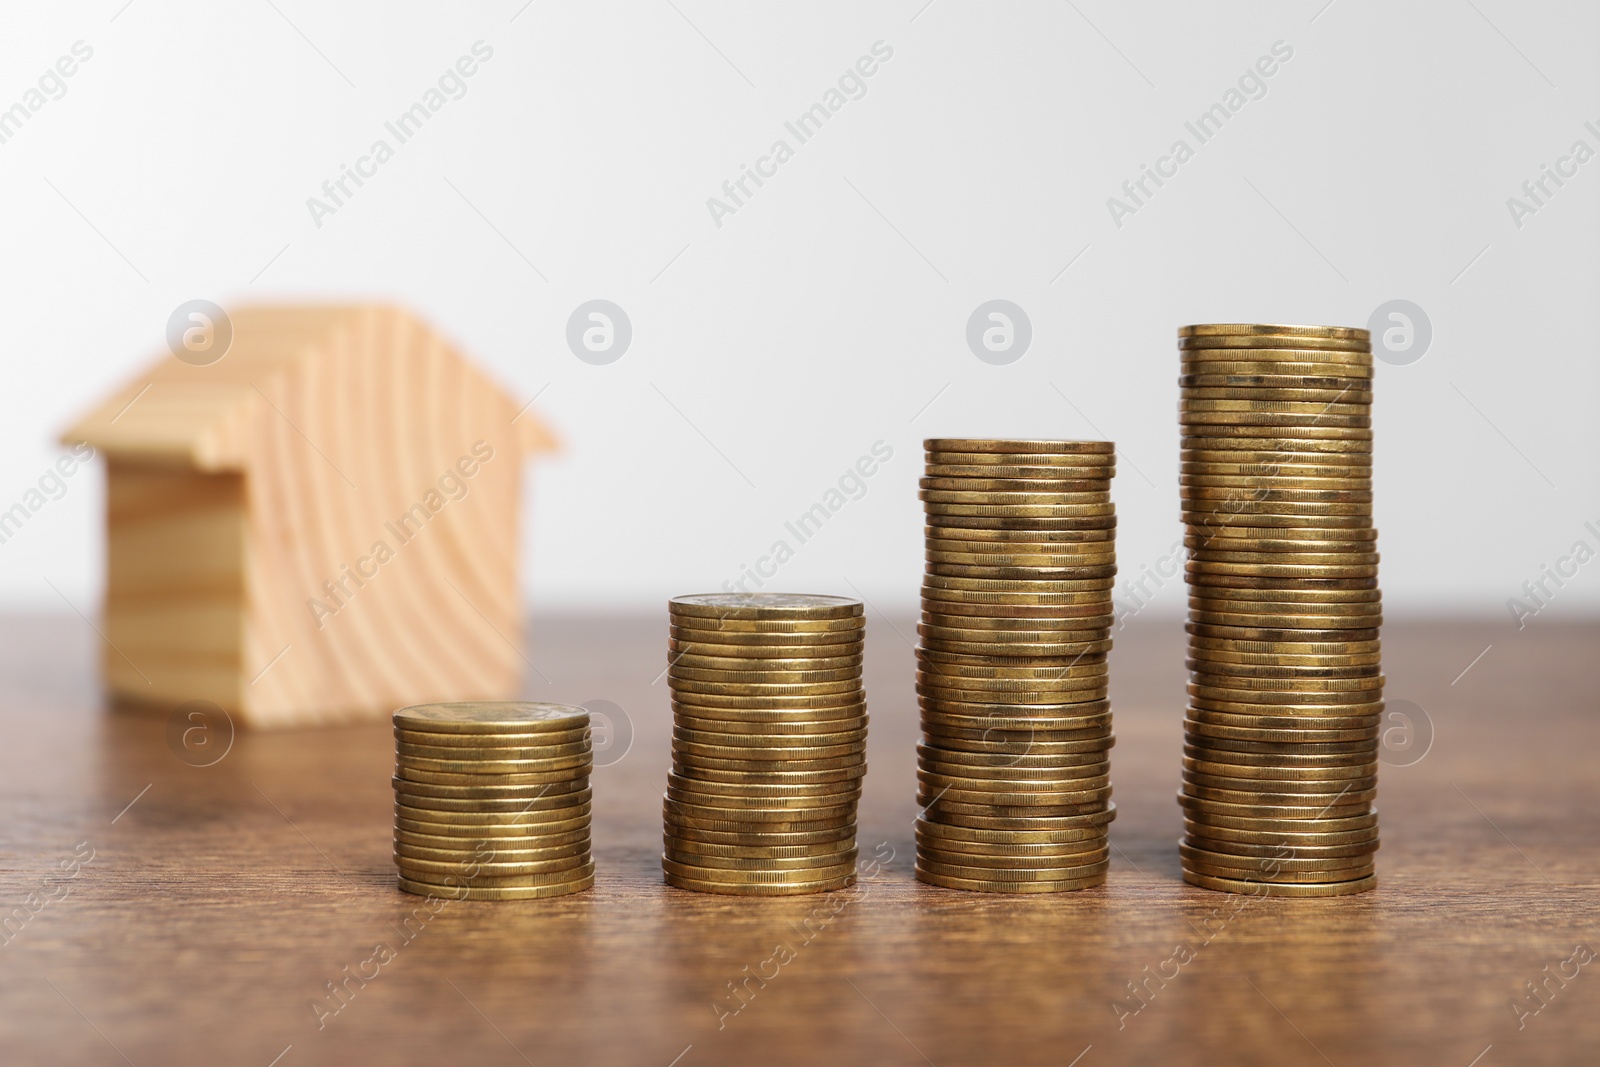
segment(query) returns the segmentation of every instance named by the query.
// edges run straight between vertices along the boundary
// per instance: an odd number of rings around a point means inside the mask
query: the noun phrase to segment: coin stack
[[[1107,824],[1114,818],[1109,772],[1112,737],[1106,666],[1113,612],[1115,514],[1109,491],[1116,459],[1110,442],[1042,440],[934,439],[926,441],[926,474],[919,486],[928,521],[917,683],[924,738],[920,746],[916,876],[923,882],[955,889],[1009,893],[1055,892],[1103,884],[1108,862]]]
[[[857,803],[866,766],[867,716],[861,678],[864,618],[861,601],[833,596],[762,593],[686,595],[670,600],[669,679],[674,717],[671,770],[664,801],[664,872],[666,883],[684,889],[735,895],[791,895],[843,888],[855,880]]]
[[[592,887],[595,868],[590,856],[590,790],[588,777],[592,762],[588,712],[580,707],[549,703],[473,702],[427,704],[400,709],[392,715],[396,744],[394,858],[399,871],[399,887],[407,892],[458,899],[521,900],[560,896]]]
[[[1182,791],[1186,836],[1180,847],[1185,881],[1209,889],[1283,896],[1329,896],[1361,892],[1376,885],[1377,816],[1374,806],[1383,679],[1380,665],[1376,533],[1372,523],[1370,403],[1373,368],[1368,331],[1354,328],[1259,325],[1199,325],[1180,328],[1183,445],[1181,486],[1188,554],[1190,678]]]

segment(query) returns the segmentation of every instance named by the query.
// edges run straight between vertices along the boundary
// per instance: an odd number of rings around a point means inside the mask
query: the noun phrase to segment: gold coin
[[[1330,875],[1334,872],[1345,872],[1352,868],[1368,868],[1362,874],[1369,873],[1373,862],[1373,852],[1355,856],[1287,856],[1258,857],[1208,851],[1180,841],[1180,855],[1186,867],[1200,872],[1224,876],[1243,871],[1258,872],[1269,866],[1279,868],[1265,875],[1279,881],[1329,881],[1331,877],[1296,877],[1303,875]]]
[[[1179,387],[1186,391],[1219,389],[1248,394],[1257,391],[1270,395],[1285,391],[1311,390],[1316,391],[1340,391],[1371,392],[1372,384],[1370,379],[1330,373],[1339,369],[1322,366],[1314,373],[1260,373],[1209,372],[1209,364],[1204,360],[1201,369],[1194,373],[1186,373],[1180,376]]]
[[[971,527],[942,525],[926,525],[923,532],[927,543],[950,542],[971,543],[973,551],[986,550],[1011,551],[1010,544],[1053,546],[1051,550],[1070,551],[1104,551],[1114,549],[1115,527],[1102,525],[1090,528],[1066,528],[1062,529],[1040,528]]]
[[[732,641],[723,634],[755,634],[782,635],[781,640],[793,643],[828,639],[821,636],[831,634],[836,639],[859,639],[864,627],[864,617],[856,616],[831,619],[770,619],[722,618],[673,614],[669,614],[669,624],[673,631],[700,637],[709,641]]]
[[[576,871],[593,864],[585,851],[562,857],[545,860],[494,862],[481,862],[469,854],[464,859],[452,858],[438,858],[404,853],[397,850],[393,857],[398,867],[409,876],[432,873],[461,876],[464,868],[481,872],[464,879],[472,883],[497,884],[495,880],[508,877],[527,878],[546,876],[544,881],[563,881],[577,876]]]
[[[1192,510],[1186,506],[1179,518],[1187,525],[1189,535],[1203,538],[1218,536],[1221,529],[1247,529],[1253,531],[1306,526],[1310,522],[1329,531],[1342,532],[1347,529],[1371,528],[1371,517],[1367,514],[1334,514],[1327,512],[1313,515],[1293,512],[1298,505],[1262,505],[1251,507],[1249,501],[1220,502],[1214,507]],[[1328,505],[1324,507],[1360,507],[1360,505]],[[1280,509],[1271,512],[1268,508]]]
[[[1345,742],[1271,742],[1202,737],[1186,739],[1184,754],[1221,762],[1265,765],[1278,760],[1290,766],[1298,763],[1337,762],[1338,757],[1362,756],[1363,762],[1376,759],[1377,747],[1375,739],[1361,739]]]
[[[925,561],[960,565],[985,566],[1046,566],[1058,569],[1065,566],[1082,566],[1095,567],[1113,565],[1116,561],[1115,542],[1110,540],[1087,542],[1015,541],[981,541],[930,537],[925,539]]]
[[[592,817],[590,806],[586,804],[570,813],[573,817],[564,819],[509,824],[453,823],[441,818],[419,819],[403,813],[398,809],[394,823],[396,830],[439,836],[465,835],[471,837],[514,838],[564,834],[586,829],[591,825]],[[428,812],[424,809],[407,809],[432,816],[439,815],[447,816],[454,813]]]
[[[436,816],[467,817],[476,816],[488,823],[497,819],[515,819],[519,816],[535,817],[548,812],[554,820],[558,812],[564,820],[578,817],[587,807],[593,794],[587,787],[580,792],[562,793],[553,797],[539,797],[538,793],[525,797],[494,798],[466,797],[418,797],[395,790],[395,814],[411,817],[420,811],[432,820]]]
[[[1351,846],[1377,847],[1379,839],[1375,819],[1372,825],[1364,829],[1332,832],[1320,831],[1297,832],[1278,830],[1252,830],[1236,829],[1189,822],[1186,827],[1187,832],[1208,843],[1204,847],[1212,851],[1239,848],[1274,848],[1285,846],[1291,849],[1308,848],[1333,848]]]
[[[1382,616],[1381,600],[1353,602],[1310,602],[1274,599],[1260,594],[1273,592],[1269,590],[1251,590],[1249,596],[1239,597],[1230,590],[1219,590],[1207,587],[1196,587],[1190,590],[1189,601],[1191,606],[1203,609],[1248,615],[1327,616],[1372,617]]]
[[[1026,506],[1076,507],[1081,506],[1110,506],[1110,491],[1091,491],[1077,492],[1041,490],[989,490],[967,489],[945,490],[923,488],[918,490],[918,498],[930,505],[977,505],[1001,507]]]
[[[847,888],[856,881],[853,869],[850,873],[831,878],[807,881],[761,884],[727,883],[714,880],[688,877],[664,871],[664,880],[670,886],[683,890],[713,894],[751,896],[780,896],[805,895]]]
[[[1009,877],[1019,874],[1028,874],[1028,880],[1053,880],[1041,877],[1043,872],[1079,869],[1107,862],[1110,850],[1108,845],[1073,853],[1057,853],[1032,851],[1014,852],[965,852],[948,850],[938,847],[937,843],[918,839],[917,861],[930,868],[950,868],[959,867],[980,868],[989,872],[991,877]]]
[[[810,865],[830,865],[848,853],[853,855],[856,851],[853,836],[819,844],[784,845],[780,844],[718,844],[669,837],[665,843],[666,851],[689,857],[703,856],[728,859],[767,860],[794,863],[805,860],[813,861]],[[686,859],[681,862],[696,863],[695,859]],[[818,859],[831,862],[816,863]]]
[[[986,605],[1000,607],[1079,608],[1085,613],[1098,608],[1095,614],[1102,614],[1111,598],[1112,581],[1111,577],[1050,583],[1062,587],[1059,591],[1042,591],[950,588],[949,583],[982,582],[986,580],[925,575],[921,598],[942,611],[949,611],[948,604]]]
[[[720,620],[835,620],[863,616],[863,606],[860,600],[840,596],[759,592],[755,593],[715,593],[678,596],[669,600],[669,610],[674,616],[706,618]]]
[[[559,803],[554,798],[562,794],[586,791],[589,787],[586,775],[561,777],[541,776],[533,777],[550,777],[549,781],[530,783],[497,780],[490,784],[484,784],[478,781],[479,776],[442,776],[447,778],[471,777],[474,781],[464,783],[452,782],[435,782],[418,779],[394,777],[391,781],[397,795],[443,799],[474,800],[493,800],[532,804],[539,800],[548,800],[551,807]],[[498,776],[502,779],[512,776]]]
[[[698,651],[672,650],[668,656],[669,665],[676,668],[751,673],[829,671],[861,667],[864,658],[861,652],[839,656],[791,656],[787,657],[734,655],[714,655]]]
[[[771,832],[822,832],[856,824],[854,804],[825,808],[820,816],[812,810],[752,809],[716,808],[668,800],[669,808],[663,816],[674,834],[686,833],[690,828],[702,832],[766,833]]]
[[[1183,765],[1186,769],[1218,779],[1229,778],[1245,778],[1261,780],[1346,783],[1345,782],[1376,778],[1377,760],[1360,763],[1336,763],[1305,765],[1304,760],[1291,765],[1286,761],[1271,765],[1261,765],[1200,759],[1185,754]]]
[[[682,847],[698,844],[777,847],[801,845],[811,846],[835,844],[839,842],[856,840],[855,824],[851,822],[834,829],[803,832],[774,832],[763,830],[754,830],[746,832],[729,832],[708,830],[681,824],[673,827],[673,838]]]
[[[1019,767],[988,767],[946,763],[925,758],[918,760],[918,771],[928,776],[927,783],[949,784],[953,787],[977,788],[979,782],[998,791],[1009,790],[1014,784],[1022,791],[1037,791],[1047,783],[1064,790],[1097,789],[1109,784],[1109,761],[1075,767],[1047,768],[1031,765]]]
[[[400,877],[398,883],[400,889],[411,894],[459,900],[522,900],[545,899],[572,894],[592,888],[595,875],[591,872],[581,878],[567,882],[524,887],[488,887],[459,884],[444,885]]]
[[[1012,882],[1072,882],[1103,875],[1110,862],[1105,860],[1069,867],[1007,868],[1003,870],[967,864],[952,864],[924,858],[919,854],[916,865],[918,871],[944,877],[977,880],[1000,878]]]
[[[1276,478],[1281,477],[1313,479],[1371,479],[1373,469],[1370,457],[1338,456],[1332,461],[1314,454],[1302,460],[1278,455],[1262,460],[1241,459],[1237,453],[1201,453],[1185,452],[1180,457],[1180,477]]]
[[[925,576],[996,581],[1037,580],[1078,580],[1090,577],[1116,574],[1115,565],[1061,567],[968,565],[930,562],[925,566]]]
[[[1110,578],[1115,571],[1115,566],[1092,568],[1104,572],[1087,578],[1067,579],[1012,579],[1002,580],[948,577],[924,575],[923,592],[925,597],[959,599],[963,597],[948,594],[989,594],[1005,596],[1030,596],[1071,597],[1063,603],[1094,603],[1107,598],[1104,591],[1111,586]]]
[[[1240,678],[1292,680],[1297,678],[1310,679],[1340,679],[1377,677],[1381,670],[1381,665],[1321,667],[1289,666],[1268,666],[1221,662],[1207,656],[1188,659],[1185,665],[1193,672],[1223,675]]]
[[[722,882],[730,884],[768,885],[798,882],[805,883],[835,879],[852,874],[855,868],[853,860],[822,866],[798,867],[785,870],[743,870],[714,868],[698,864],[681,863],[663,855],[662,862],[664,872],[678,877],[697,880]]]
[[[1375,799],[1376,789],[1318,793],[1296,792],[1271,792],[1247,789],[1234,789],[1184,782],[1185,794],[1195,799],[1213,801],[1251,810],[1256,815],[1304,816],[1308,812],[1336,815],[1352,814]]]
[[[924,450],[930,453],[949,452],[964,452],[988,454],[1094,455],[1111,457],[1115,451],[1114,443],[1107,441],[1021,439],[952,439],[930,438],[924,440]]]
[[[919,479],[918,487],[925,491],[990,494],[1041,493],[1051,495],[1088,493],[1109,499],[1110,478],[1086,478],[1036,477],[1008,478],[987,472],[976,476],[950,478],[946,477],[926,476]]]
[[[672,647],[717,654],[716,649],[732,647],[738,650],[724,654],[741,655],[759,655],[768,653],[756,649],[776,648],[781,651],[771,654],[784,655],[783,649],[794,649],[793,655],[802,656],[815,655],[826,656],[855,654],[861,652],[864,641],[864,629],[860,627],[836,630],[795,632],[775,631],[742,631],[686,627],[674,623],[669,626],[669,642]]]
[[[915,823],[916,834],[953,851],[988,847],[999,848],[1071,848],[1083,845],[1097,845],[1106,841],[1106,831],[1103,824],[1094,824],[1065,829],[1043,830],[1012,829],[1000,830],[975,828],[935,822],[919,817]]]
[[[449,751],[458,754],[455,758],[466,758],[472,753],[503,748],[541,750],[550,755],[566,755],[579,750],[575,746],[588,746],[592,731],[586,726],[576,730],[547,731],[538,733],[452,733],[417,731],[396,727],[392,732],[398,743]]]
[[[563,745],[515,747],[480,747],[419,745],[397,739],[396,754],[401,757],[457,763],[502,762],[523,763],[534,760],[540,761],[577,759],[581,762],[591,758],[591,747],[588,740]]]
[[[1217,813],[1214,809],[1222,806],[1212,804],[1204,808],[1188,808],[1182,813],[1186,822],[1199,824],[1209,828],[1216,828],[1263,832],[1353,832],[1369,830],[1377,826],[1377,813],[1371,810],[1342,818],[1315,817],[1307,818],[1261,817],[1257,815],[1237,816]]]
[[[419,784],[455,786],[471,789],[489,788],[527,791],[525,787],[574,783],[586,786],[590,764],[565,769],[534,772],[507,772],[485,773],[439,771],[417,767],[411,762],[402,761],[397,764],[395,780],[405,782],[413,786]],[[511,796],[513,793],[496,793],[491,796]]]
[[[790,697],[803,698],[858,693],[861,687],[858,669],[845,672],[846,676],[835,680],[800,683],[772,682],[721,682],[705,680],[695,677],[671,677],[669,672],[669,683],[674,695],[695,694],[747,697]]]
[[[1063,777],[1033,768],[1023,768],[1024,776],[998,777],[971,767],[957,767],[958,773],[948,773],[919,765],[916,777],[926,791],[935,796],[947,790],[953,800],[972,799],[964,797],[965,793],[983,794],[982,803],[1062,803],[1048,798],[1104,789],[1110,785],[1109,767],[1107,762],[1099,766],[1074,769],[1071,777]],[[1081,771],[1100,771],[1094,774],[1077,774]],[[1006,797],[1005,801],[997,801],[997,795]]]
[[[1381,653],[1381,643],[1375,639],[1356,641],[1265,641],[1257,639],[1215,638],[1192,634],[1189,639],[1190,653],[1194,655],[1227,652],[1273,656],[1346,656],[1375,655]]]
[[[768,734],[774,740],[778,738],[793,739],[795,743],[825,735],[837,734],[866,728],[870,717],[863,713],[843,719],[800,720],[776,722],[753,720],[749,721],[717,719],[681,712],[674,715],[674,725],[686,730],[733,735],[755,735],[759,738]]]
[[[1261,896],[1304,897],[1325,897],[1356,894],[1374,889],[1377,885],[1376,874],[1343,882],[1327,883],[1276,884],[1203,875],[1185,870],[1183,876],[1185,882],[1203,888],[1228,892],[1253,894]]]
[[[1024,665],[1013,659],[1011,664],[1005,664],[1006,657],[955,657],[925,649],[915,649],[920,673],[925,673],[930,681],[941,682],[957,679],[988,680],[1043,680],[1051,682],[1079,679],[1103,680],[1107,674],[1107,666],[1102,656],[1087,656],[1062,664]]]
[[[1114,515],[1087,518],[1019,516],[1013,514],[973,516],[940,513],[924,515],[925,524],[941,530],[972,530],[1022,532],[1033,534],[1049,532],[1079,532],[1098,531],[1110,533],[1116,529],[1116,520]]]
[[[1108,680],[1103,672],[1097,677],[1073,678],[981,678],[963,677],[947,674],[931,674],[919,671],[917,675],[916,692],[936,699],[981,703],[1029,704],[1048,696],[1047,704],[1105,699]]]
[[[1021,703],[1006,703],[930,697],[920,703],[924,725],[944,723],[962,728],[977,724],[999,728],[1020,729],[1032,728],[1039,731],[1085,731],[1091,727],[1108,729],[1110,721],[1110,703],[1103,698],[1045,704]]]
[[[1074,831],[1092,827],[1102,834],[1106,832],[1104,828],[1116,817],[1116,805],[1112,801],[1096,809],[1085,808],[1085,813],[1064,817],[1029,817],[973,815],[956,812],[923,812],[918,825],[935,824],[966,829],[1010,833],[1021,831],[1033,832]]]
[[[1258,712],[1230,713],[1191,706],[1187,710],[1188,721],[1210,726],[1260,729],[1269,730],[1313,731],[1376,730],[1380,724],[1380,715],[1364,713],[1352,715],[1324,715],[1320,713],[1301,714],[1297,709]]]
[[[863,754],[828,759],[762,760],[715,760],[697,757],[674,758],[672,772],[692,783],[695,790],[738,794],[747,793],[757,785],[803,785],[818,790],[841,790],[860,787],[858,779],[864,776],[866,765]]]
[[[925,464],[929,466],[942,465],[995,467],[1017,466],[1063,468],[1073,471],[1080,469],[1091,473],[1066,473],[1065,477],[1109,477],[1115,472],[1116,462],[1114,454],[972,452],[925,448]]]
[[[1294,744],[1298,743],[1315,744],[1374,740],[1380,727],[1375,723],[1371,727],[1343,730],[1264,729],[1245,727],[1233,727],[1186,720],[1184,729],[1197,740],[1209,744],[1224,740],[1251,742]]]
[[[1373,437],[1372,430],[1304,427],[1286,430],[1279,428],[1244,426],[1190,430],[1180,426],[1180,459],[1191,453],[1217,458],[1230,455],[1247,456],[1258,459],[1269,457],[1274,461],[1309,461],[1298,457],[1315,456],[1318,462],[1370,463]]]
[[[423,832],[404,829],[397,825],[394,831],[394,848],[399,854],[422,859],[471,859],[500,862],[557,859],[588,850],[590,838],[590,825],[586,818],[580,826],[558,833],[531,833],[515,837],[500,835],[480,835],[470,828],[443,827],[440,832]]]
[[[781,750],[783,755],[778,758],[791,758],[818,749],[853,744],[866,738],[866,726],[852,723],[848,729],[842,729],[823,734],[764,734],[697,729],[676,723],[672,735],[675,741],[733,751],[742,751],[750,749]]]
[[[1183,383],[1198,378],[1213,377],[1205,375],[1183,375],[1180,379],[1182,401],[1186,404],[1215,402],[1252,405],[1242,410],[1284,410],[1277,405],[1290,404],[1328,405],[1333,413],[1339,413],[1348,408],[1370,410],[1373,399],[1369,380],[1354,379],[1366,386],[1349,384],[1328,386],[1196,385]]]
[[[1014,791],[962,790],[940,787],[930,790],[925,787],[917,795],[917,804],[932,810],[991,816],[1071,816],[1093,809],[1110,798],[1110,786],[1097,789],[1044,794]]]
[[[1224,689],[1270,693],[1292,692],[1307,695],[1368,693],[1367,700],[1373,699],[1377,690],[1381,690],[1386,676],[1381,674],[1353,677],[1309,677],[1302,675],[1291,677],[1257,677],[1234,672],[1214,673],[1197,669],[1191,675],[1191,683],[1220,694]],[[1330,699],[1318,703],[1334,702]]]
[[[737,743],[727,744],[716,741],[691,740],[675,729],[672,744],[672,752],[678,756],[733,760],[787,761],[803,759],[818,760],[859,754],[864,751],[867,734],[865,729],[842,733],[842,738],[823,745],[807,738],[799,744],[778,743],[770,744],[752,744],[746,735],[734,735]]]
[[[761,686],[760,692],[775,692],[814,691],[817,686],[847,683],[846,688],[857,686],[862,673],[859,665],[841,668],[787,671],[759,669],[731,670],[693,667],[674,663],[668,667],[668,678],[675,688],[682,683],[704,683],[718,686],[717,691],[742,691],[744,686]]]
[[[1107,656],[1103,653],[1080,653],[1063,656],[1038,657],[1025,654],[1013,654],[1012,642],[986,644],[987,651],[980,654],[951,653],[920,645],[914,650],[919,662],[931,664],[946,663],[960,665],[1002,667],[1059,668],[1105,666]]]
[[[1091,491],[1108,489],[1115,468],[1072,466],[1052,466],[1015,463],[1008,465],[929,462],[925,465],[924,476],[919,486],[929,488],[987,488],[983,486],[964,486],[956,483],[971,480],[1002,482],[1030,482],[1047,483],[1067,491]]]
[[[1250,351],[1238,350],[1233,353],[1235,361],[1208,359],[1190,360],[1184,357],[1181,361],[1181,377],[1228,375],[1233,376],[1298,376],[1309,377],[1330,376],[1340,380],[1356,379],[1371,380],[1375,374],[1372,365],[1343,364],[1333,365],[1324,362],[1288,359],[1252,361]],[[1186,357],[1188,353],[1183,351],[1180,356]]]
[[[1188,691],[1192,699],[1211,705],[1224,703],[1261,704],[1280,706],[1311,706],[1335,708],[1334,714],[1354,714],[1353,707],[1372,712],[1382,709],[1370,705],[1381,704],[1381,691],[1369,690],[1339,691],[1291,690],[1273,690],[1235,686],[1226,688],[1212,685],[1202,685],[1191,682]]]
[[[789,858],[771,858],[756,856],[722,856],[676,850],[670,844],[663,849],[664,860],[678,864],[683,870],[698,869],[705,872],[704,877],[726,878],[754,873],[764,873],[784,875],[796,874],[809,881],[813,872],[824,871],[835,873],[847,863],[852,869],[859,853],[853,844],[847,849],[829,854],[805,855]]]
[[[592,753],[585,752],[577,755],[546,759],[500,760],[483,758],[459,759],[434,759],[396,754],[397,775],[426,781],[432,779],[418,775],[441,774],[474,779],[469,785],[488,778],[497,779],[509,775],[519,781],[528,775],[558,774],[562,776],[554,780],[564,780],[575,774],[587,774],[593,763]]]
[[[1222,360],[1237,358],[1247,353],[1249,359],[1272,360],[1279,353],[1288,353],[1284,358],[1296,361],[1311,360],[1326,363],[1370,365],[1372,361],[1370,345],[1362,340],[1297,334],[1264,333],[1250,336],[1234,336],[1212,335],[1180,338],[1178,345],[1183,360],[1202,360],[1208,352],[1217,351],[1216,358]]]
[[[594,865],[591,861],[584,865],[565,870],[534,874],[512,875],[481,875],[470,877],[449,873],[442,873],[405,866],[400,866],[400,876],[406,880],[446,882],[453,878],[458,884],[475,889],[493,889],[567,886],[593,877]]]
[[[1225,337],[1261,338],[1266,337],[1304,337],[1340,341],[1357,345],[1370,345],[1370,332],[1365,328],[1336,326],[1244,323],[1214,323],[1179,326],[1178,333],[1179,338]]]
[[[1210,853],[1233,856],[1249,861],[1270,860],[1285,857],[1299,859],[1312,859],[1326,862],[1338,860],[1351,861],[1373,856],[1380,848],[1376,837],[1363,842],[1340,845],[1325,845],[1319,846],[1302,843],[1291,844],[1284,842],[1262,845],[1250,845],[1232,841],[1215,839],[1190,833],[1185,836],[1184,843],[1195,849]]]
[[[589,725],[589,712],[583,708],[569,705],[533,702],[468,702],[424,704],[401,708],[392,714],[394,727],[413,732],[463,734],[485,734],[504,733],[521,734],[581,730]]]
[[[858,709],[865,704],[865,691],[858,687],[840,692],[810,693],[803,695],[774,695],[758,693],[728,694],[707,693],[674,687],[671,694],[674,709],[683,707],[704,715],[716,709],[782,712],[781,711],[812,711],[821,712],[832,709]]]
[[[1000,500],[985,502],[949,502],[924,499],[924,516],[1012,519],[1098,519],[1115,517],[1115,505],[1108,502],[1080,502],[1039,500],[1033,502]]]
[[[916,747],[919,758],[924,762],[931,761],[949,767],[949,773],[967,773],[957,768],[966,767],[981,775],[983,768],[999,768],[1011,770],[1022,768],[1039,768],[1046,771],[1062,771],[1087,767],[1106,761],[1106,752],[1086,753],[1010,752],[990,750],[976,752],[946,748],[935,744],[919,742]]]
[[[432,862],[457,863],[465,862],[486,863],[552,863],[577,857],[587,857],[589,852],[588,834],[584,833],[581,840],[564,845],[536,845],[524,848],[513,848],[497,842],[449,841],[439,847],[418,845],[412,837],[403,838],[397,833],[393,844],[394,854],[408,863],[419,860]]]
[[[949,641],[930,636],[925,631],[921,644],[924,648],[948,653],[982,656],[995,651],[1011,651],[1022,657],[1036,657],[1049,660],[1067,662],[1079,655],[1095,655],[1112,647],[1110,639],[1090,642],[1052,643],[1005,641],[994,640],[995,631],[986,631],[990,636],[988,640],[971,642]]]
[[[1220,626],[1196,623],[1186,623],[1185,629],[1191,636],[1211,639],[1226,638],[1242,642],[1252,642],[1283,646],[1319,644],[1363,644],[1377,642],[1378,628],[1334,629],[1308,629],[1230,626]]]
[[[668,775],[668,795],[693,802],[701,798],[713,806],[734,806],[741,801],[756,801],[766,806],[779,807],[831,806],[860,795],[860,775],[823,780],[792,775],[777,783],[768,782],[764,776],[754,783],[746,783],[733,780],[708,780],[697,773],[686,775],[675,770]],[[864,771],[864,764],[853,770]]]
[[[1097,887],[1104,884],[1106,876],[1104,871],[1087,878],[1071,880],[1018,882],[995,879],[971,879],[950,877],[925,870],[919,866],[915,870],[916,879],[929,885],[955,890],[1009,894],[1068,892]]]

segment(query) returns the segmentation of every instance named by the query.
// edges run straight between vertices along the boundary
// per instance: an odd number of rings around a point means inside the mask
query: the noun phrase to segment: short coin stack
[[[1187,833],[1180,847],[1186,882],[1213,889],[1285,896],[1328,896],[1360,892],[1375,886],[1377,738],[1382,707],[1376,538],[1372,517],[1370,408],[1373,363],[1366,329],[1254,325],[1202,325],[1180,328],[1183,445],[1181,488],[1188,553],[1190,678],[1182,791]]]
[[[580,707],[545,703],[475,702],[427,704],[400,709],[392,715],[396,743],[394,855],[401,890],[456,899],[521,900],[560,896],[592,887],[595,867],[590,857],[590,792],[588,778],[592,763],[588,712]]]
[[[1109,492],[1116,459],[1110,442],[1042,440],[934,439],[925,442],[927,466],[920,490],[928,521],[917,683],[924,738],[920,746],[916,876],[923,882],[954,889],[1011,893],[1055,892],[1103,884],[1108,863],[1107,824],[1113,819],[1108,752],[1113,743],[1106,663],[1113,613],[1115,515]]]
[[[866,767],[867,716],[861,678],[864,621],[861,601],[841,597],[770,593],[684,595],[670,601],[669,678],[674,717],[673,762],[664,801],[664,878],[671,886],[704,892],[745,895],[789,895],[843,888],[855,881],[857,804]]]

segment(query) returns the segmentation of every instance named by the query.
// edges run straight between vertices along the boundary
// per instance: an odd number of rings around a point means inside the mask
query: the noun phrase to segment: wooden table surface
[[[663,619],[543,619],[533,627],[531,696],[569,702],[608,699],[628,711],[636,735],[626,757],[594,773],[596,890],[572,898],[530,903],[453,902],[399,930],[421,901],[396,891],[390,857],[392,738],[386,725],[238,736],[220,763],[194,768],[173,755],[164,718],[103,710],[93,673],[95,635],[79,619],[42,617],[0,621],[0,811],[0,1064],[562,1064],[843,1063],[963,1065],[1160,1063],[1481,1065],[1594,1062],[1600,1029],[1600,966],[1580,944],[1600,949],[1600,625],[1575,623],[1391,624],[1384,634],[1390,697],[1423,708],[1435,738],[1421,762],[1382,769],[1380,888],[1361,897],[1306,901],[1233,897],[1183,886],[1176,847],[1183,680],[1181,623],[1140,618],[1119,637],[1112,665],[1116,714],[1114,859],[1106,888],[1034,899],[935,890],[912,880],[915,712],[908,624],[874,619],[869,636],[870,764],[860,819],[861,851],[893,855],[880,875],[836,896],[746,901],[681,892],[660,883],[660,816],[669,735]],[[728,985],[764,968],[736,1015]],[[328,982],[346,982],[343,1004],[326,996]],[[793,954],[780,968],[767,962],[781,943]]]

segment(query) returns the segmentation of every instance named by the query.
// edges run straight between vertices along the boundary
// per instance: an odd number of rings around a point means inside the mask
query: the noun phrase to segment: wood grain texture
[[[168,707],[195,699],[210,699],[258,727],[381,717],[399,703],[418,700],[494,698],[512,696],[524,672],[516,560],[524,456],[553,446],[538,421],[424,324],[393,307],[247,308],[233,312],[234,345],[218,363],[196,367],[166,356],[67,432],[70,441],[86,440],[108,455],[110,571],[106,629],[117,650],[106,654],[108,686],[118,696]],[[224,556],[232,569],[223,588],[211,564]],[[206,584],[206,615],[193,587]]]
[[[670,718],[663,683],[665,612],[659,619],[547,619],[535,625],[529,656],[549,679],[527,693],[567,701],[610,699],[630,713],[635,737],[626,757],[594,772],[597,890],[574,898],[528,904],[449,903],[435,916],[392,887],[389,730],[379,724],[240,734],[220,763],[194,768],[174,757],[162,721],[101,711],[93,675],[97,638],[77,619],[13,619],[0,625],[0,791],[7,817],[0,832],[0,1063],[112,1064],[417,1064],[843,1063],[965,1065],[1216,1063],[1249,1065],[1590,1063],[1600,1030],[1600,961],[1557,986],[1520,1030],[1511,1005],[1585,943],[1600,950],[1600,727],[1596,624],[1388,625],[1385,637],[1390,696],[1425,708],[1437,734],[1424,760],[1381,770],[1382,884],[1373,894],[1330,901],[1254,900],[1195,890],[1179,882],[1177,803],[1184,675],[1181,624],[1141,617],[1119,636],[1112,663],[1117,728],[1113,872],[1106,888],[1040,899],[996,898],[924,887],[911,879],[916,714],[907,621],[872,620],[866,669],[873,730],[860,823],[864,853],[885,842],[895,855],[879,878],[833,897],[743,901],[689,894],[662,886],[657,859]],[[1195,951],[1120,1030],[1113,1006],[1182,944]],[[795,952],[719,1030],[716,1005],[783,942]],[[347,981],[346,1004],[320,1030],[312,1002]],[[60,871],[81,841],[94,853],[73,878]],[[377,944],[392,946],[393,960],[371,966]]]

